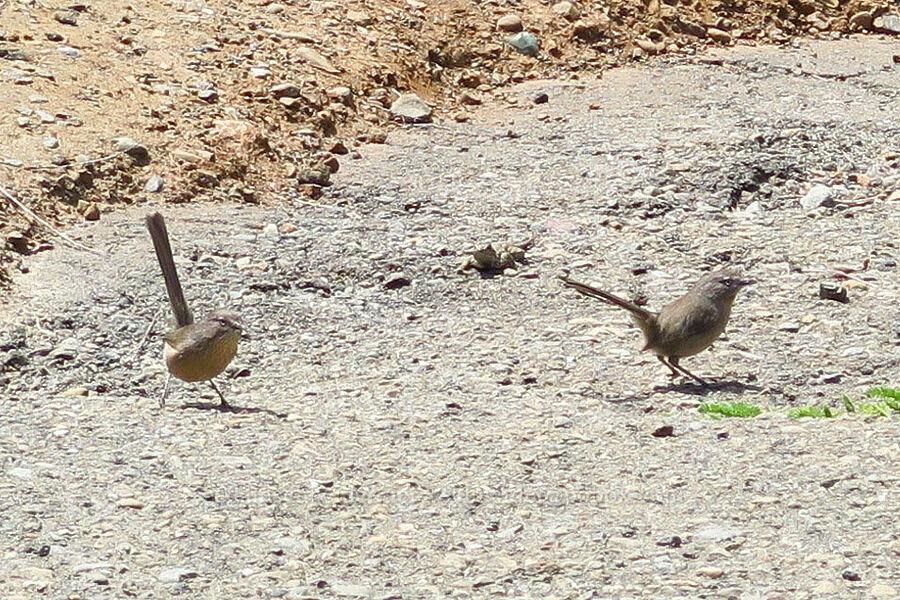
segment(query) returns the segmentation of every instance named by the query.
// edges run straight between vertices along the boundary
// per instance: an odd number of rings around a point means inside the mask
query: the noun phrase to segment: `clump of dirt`
[[[0,110],[0,138],[8,140],[0,154],[6,190],[54,224],[100,218],[109,205],[142,202],[154,196],[169,202],[187,202],[197,198],[244,202],[279,201],[288,191],[315,195],[359,142],[383,141],[392,122],[391,106],[400,93],[413,92],[437,109],[437,117],[466,121],[468,106],[490,101],[520,102],[504,93],[505,86],[528,79],[595,77],[608,67],[660,55],[692,53],[710,44],[787,43],[797,36],[836,36],[866,31],[896,34],[898,16],[889,14],[890,0],[800,0],[772,3],[737,0],[628,0],[612,3],[525,0],[517,2],[382,0],[291,2],[210,0],[202,4],[114,0],[101,3],[80,3],[58,10],[41,4],[0,3],[0,76],[7,101]],[[15,254],[39,250],[47,233],[8,202],[0,203],[0,272],[15,262]],[[115,144],[124,135],[146,148],[145,160],[136,160]]]

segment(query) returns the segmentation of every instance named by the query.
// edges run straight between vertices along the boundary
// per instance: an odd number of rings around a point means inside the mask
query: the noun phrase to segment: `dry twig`
[[[86,251],[99,256],[106,256],[102,253],[78,242],[55,228],[47,221],[35,213],[24,204],[13,196],[4,188],[0,185],[0,193],[4,196],[14,205],[24,212],[28,216],[44,226],[54,234],[58,236],[76,248]]]

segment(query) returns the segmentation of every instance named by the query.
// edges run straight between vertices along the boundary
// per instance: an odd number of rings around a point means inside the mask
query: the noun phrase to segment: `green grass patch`
[[[787,410],[787,415],[791,418],[797,419],[806,417],[811,418],[832,418],[838,415],[828,406],[803,406]]]
[[[900,401],[900,390],[887,387],[876,387],[867,391],[866,394],[871,397],[879,397],[892,399],[896,401]]]
[[[877,387],[869,390],[865,393],[872,401],[855,401],[845,394],[841,395],[840,399],[843,409],[825,405],[807,405],[788,409],[783,413],[792,419],[811,418],[833,418],[846,414],[858,413],[862,415],[871,415],[883,417],[900,417],[900,389],[885,387]],[[707,402],[700,405],[698,411],[714,419],[729,418],[751,418],[760,415],[764,410],[753,403],[739,402]]]
[[[878,397],[882,398],[882,402],[895,412],[900,412],[900,390],[884,387],[878,387],[867,390],[867,395],[871,397]]]
[[[703,403],[698,407],[698,411],[702,413],[717,417],[726,417],[749,418],[755,417],[762,413],[762,409],[755,405],[744,402],[717,402],[715,403]]]
[[[885,402],[862,402],[857,404],[857,407],[860,413],[864,414],[882,416],[887,417],[891,416],[892,412],[898,410],[893,408]]]

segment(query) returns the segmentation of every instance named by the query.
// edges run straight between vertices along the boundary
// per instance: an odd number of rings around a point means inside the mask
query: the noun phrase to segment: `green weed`
[[[712,416],[723,417],[727,417],[748,418],[755,417],[762,413],[762,409],[755,405],[744,402],[718,402],[716,403],[704,403],[699,406],[698,411]]]
[[[874,415],[887,417],[891,416],[891,407],[885,402],[866,402],[857,404],[859,411],[864,414]]]
[[[832,418],[838,415],[828,406],[813,406],[811,405],[794,408],[787,411],[787,415],[791,418],[797,419],[806,417],[815,418]]]
[[[895,411],[900,412],[900,390],[884,387],[878,387],[867,390],[867,395],[871,397],[879,397],[883,399],[882,402]]]
[[[852,401],[848,395],[845,394],[841,396],[841,400],[844,406],[847,413],[852,413],[856,410],[854,405]]]
[[[900,390],[892,388],[886,387],[877,387],[869,390],[865,393],[869,396],[888,398],[898,401],[900,401]]]

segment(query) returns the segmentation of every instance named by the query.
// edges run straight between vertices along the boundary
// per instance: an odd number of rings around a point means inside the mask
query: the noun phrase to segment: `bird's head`
[[[725,268],[709,273],[700,280],[695,288],[696,290],[713,299],[720,299],[730,301],[734,299],[739,290],[745,287],[756,283],[756,281],[743,276],[739,270],[734,268]]]
[[[209,320],[213,321],[227,329],[225,330],[240,332],[243,330],[243,324],[240,316],[236,312],[225,310],[221,310],[212,313],[209,317]]]

